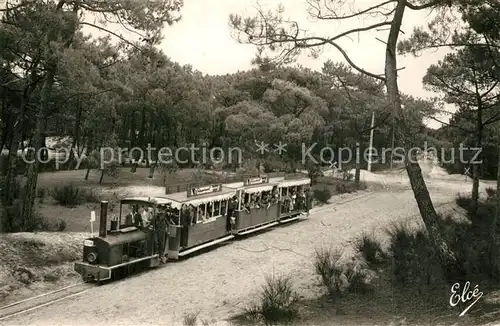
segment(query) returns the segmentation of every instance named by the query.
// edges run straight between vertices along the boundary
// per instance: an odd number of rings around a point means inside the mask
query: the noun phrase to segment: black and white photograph
[[[73,326],[156,325],[163,326],[321,326],[500,325],[500,0],[0,0],[0,326]]]

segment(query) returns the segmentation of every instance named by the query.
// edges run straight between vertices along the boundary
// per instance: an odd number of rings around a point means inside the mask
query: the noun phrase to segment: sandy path
[[[265,280],[265,276],[274,273],[292,275],[299,293],[307,297],[315,295],[318,289],[312,267],[312,257],[316,248],[324,246],[343,247],[351,239],[364,231],[379,230],[393,220],[400,220],[413,216],[418,212],[411,190],[396,189],[377,193],[339,205],[332,209],[320,208],[305,221],[270,231],[211,251],[119,282],[93,288],[81,295],[1,322],[6,325],[138,325],[142,324],[175,325],[174,320],[179,320],[187,312],[200,312],[199,317],[206,320],[223,319],[246,308]],[[470,184],[460,183],[432,182],[429,186],[434,203],[440,205],[454,199],[458,191],[463,191],[470,188]]]

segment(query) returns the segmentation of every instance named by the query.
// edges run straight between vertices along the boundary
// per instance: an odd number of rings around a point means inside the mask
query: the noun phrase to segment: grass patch
[[[42,232],[38,233],[22,233],[0,234],[0,271],[0,288],[4,289],[0,294],[0,298],[4,298],[14,291],[21,287],[39,282],[48,282],[52,283],[57,282],[64,276],[73,275],[77,277],[72,270],[72,266],[70,263],[81,258],[82,242],[89,235],[85,233],[67,233]]]

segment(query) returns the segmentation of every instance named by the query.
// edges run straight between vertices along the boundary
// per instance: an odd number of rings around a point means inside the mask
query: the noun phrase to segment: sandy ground
[[[313,271],[312,260],[316,248],[325,247],[349,248],[353,238],[364,231],[381,232],[392,221],[408,219],[419,221],[417,206],[405,175],[382,176],[365,172],[361,178],[368,182],[380,182],[386,185],[385,191],[364,194],[361,199],[348,201],[342,204],[316,208],[307,220],[272,230],[213,250],[125,280],[93,288],[79,296],[2,321],[4,325],[137,325],[145,324],[164,325],[181,325],[182,317],[188,313],[199,313],[199,319],[208,321],[223,320],[242,311],[251,303],[267,276],[281,274],[291,275],[299,293],[306,298],[318,295],[319,288]],[[428,178],[427,182],[434,204],[443,208],[449,207],[448,203],[454,200],[458,192],[470,192],[471,183],[453,178]],[[137,188],[132,191],[126,191],[132,195],[137,195],[145,189]],[[443,295],[443,300],[448,300],[447,296]]]

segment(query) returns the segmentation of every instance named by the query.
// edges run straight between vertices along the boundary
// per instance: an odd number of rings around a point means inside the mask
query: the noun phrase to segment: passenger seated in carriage
[[[262,206],[267,208],[267,209],[271,206],[272,202],[272,197],[270,192],[269,191],[262,193]]]
[[[205,217],[204,212],[201,207],[198,206],[197,211],[197,219],[199,216],[199,220],[204,220],[206,219],[206,215]]]
[[[260,204],[260,194],[253,194],[252,197],[252,208],[254,208],[259,209],[261,205]]]
[[[212,210],[213,204],[211,203],[207,203],[206,206],[206,214],[205,218],[208,219],[212,218],[213,217],[212,214]]]
[[[251,205],[251,199],[250,194],[245,194],[245,197],[242,204],[243,209],[248,213],[250,213]]]

